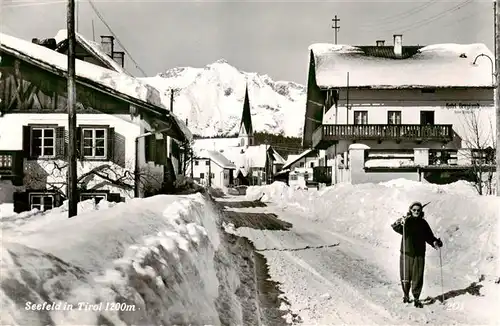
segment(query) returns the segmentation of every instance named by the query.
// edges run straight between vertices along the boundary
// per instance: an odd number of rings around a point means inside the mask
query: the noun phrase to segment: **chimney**
[[[396,34],[392,37],[394,37],[394,53],[397,58],[402,58],[402,35],[400,34]]]
[[[32,41],[32,43],[54,50],[57,48],[57,44],[55,39],[53,38],[43,39],[33,38]]]
[[[377,40],[376,42],[376,46],[378,47],[380,46],[384,46],[385,42],[385,40]]]
[[[101,45],[103,49],[103,50],[108,56],[113,57],[114,47],[114,37],[112,36],[101,36]]]
[[[112,59],[118,63],[123,69],[124,66],[124,57],[125,53],[122,51],[114,51],[112,57]]]

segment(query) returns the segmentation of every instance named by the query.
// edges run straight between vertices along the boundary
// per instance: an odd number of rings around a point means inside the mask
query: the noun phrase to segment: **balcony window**
[[[354,111],[354,124],[357,125],[368,124],[368,111]]]
[[[402,123],[401,111],[388,111],[388,124],[391,125],[398,125]]]

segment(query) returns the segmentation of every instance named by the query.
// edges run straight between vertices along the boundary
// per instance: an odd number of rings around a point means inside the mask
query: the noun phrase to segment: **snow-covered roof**
[[[316,150],[312,149],[308,149],[298,155],[289,155],[287,161],[282,168],[284,170],[290,168],[290,166],[297,162],[301,159],[308,156],[309,155]]]
[[[79,33],[75,33],[77,42],[88,52],[106,63],[109,67],[117,72],[128,75],[130,75],[125,69],[108,55],[104,52],[100,44],[96,42],[90,41],[85,38]],[[59,47],[61,43],[67,40],[67,29],[62,29],[56,34],[55,39]]]
[[[264,144],[264,145],[249,146],[245,151],[245,157],[246,165],[244,166],[259,168],[265,168],[267,156],[267,150],[269,146]]]
[[[134,100],[134,103],[138,103],[149,104],[157,108],[156,112],[161,112],[162,108],[167,114],[167,110],[162,103],[159,92],[154,87],[150,86],[131,76],[120,73],[86,62],[79,60],[75,60],[77,82],[84,82],[88,81],[103,86],[103,91],[107,88],[126,100]],[[67,56],[37,44],[8,35],[0,32],[0,51],[8,53],[23,60],[28,61],[42,68],[52,72],[56,70],[58,74],[67,72]],[[191,133],[185,124],[173,114],[169,113],[170,117],[174,120],[187,141],[191,141],[192,137]]]
[[[217,151],[224,150],[229,147],[234,147],[238,146],[239,138],[233,137],[231,138],[205,138],[195,139],[193,144],[193,148],[201,150],[205,149],[209,150],[213,150]]]
[[[204,150],[200,152],[199,156],[203,158],[208,158],[221,167],[225,169],[236,169],[236,165],[233,163],[226,157],[221,153],[218,151],[208,150]]]
[[[478,54],[485,54],[494,59],[493,53],[482,43],[468,44],[438,44],[426,46],[419,49],[416,54],[404,59],[396,59],[367,55],[361,46],[341,45],[320,43],[309,46],[309,53],[313,53],[315,63],[316,83],[321,88],[347,87],[347,75],[349,71],[349,87],[358,87],[387,88],[448,87],[493,87],[492,67],[487,58],[479,59],[474,66],[472,63]]]
[[[77,77],[88,79],[103,86],[113,89],[117,92],[156,106],[165,108],[161,101],[159,92],[153,87],[131,76],[123,74],[86,62],[80,60],[76,60],[76,73]],[[0,33],[0,49],[14,55],[27,57],[41,65],[50,68],[55,68],[66,73],[68,59],[66,55],[57,52],[45,47],[6,34]]]
[[[285,160],[273,147],[272,150],[274,158],[274,164],[285,164]]]

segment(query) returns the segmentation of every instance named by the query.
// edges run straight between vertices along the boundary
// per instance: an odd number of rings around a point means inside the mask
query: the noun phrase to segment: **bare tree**
[[[102,189],[107,186],[111,186],[117,188],[122,189],[131,194],[134,189],[135,177],[135,172],[131,169],[121,167],[111,162],[104,162],[89,169],[85,169],[85,164],[90,164],[90,161],[82,161],[79,165],[77,183],[79,191],[93,191]],[[47,161],[43,160],[29,162],[26,168],[24,179],[24,184],[34,189],[47,189],[58,193],[62,198],[66,198],[66,175],[68,166],[67,162],[54,160]],[[143,166],[138,170],[140,186],[145,192],[151,193],[160,189],[162,185],[163,177],[156,173],[148,166]],[[128,196],[132,198],[133,194]]]
[[[464,139],[466,146],[469,150],[467,158],[471,163],[469,172],[472,178],[475,188],[479,195],[488,195],[493,194],[494,190],[493,180],[494,175],[495,153],[496,144],[493,132],[493,121],[489,118],[489,127],[487,131],[481,122],[479,110],[469,110],[463,113],[465,123],[465,127],[470,134]]]

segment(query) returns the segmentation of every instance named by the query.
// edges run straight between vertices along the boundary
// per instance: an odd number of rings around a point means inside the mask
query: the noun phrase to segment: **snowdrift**
[[[393,260],[398,255],[400,236],[390,228],[390,224],[407,212],[409,204],[414,201],[431,202],[425,209],[426,218],[437,237],[441,237],[444,243],[442,252],[444,269],[452,276],[476,282],[481,274],[491,280],[500,278],[498,248],[500,208],[500,198],[491,196],[479,196],[469,184],[463,182],[447,185],[426,184],[400,179],[385,183],[353,185],[341,184],[316,191],[295,190],[280,182],[276,182],[271,185],[259,187],[254,186],[247,189],[247,199],[254,200],[262,197],[262,201],[274,202],[278,205],[294,205],[306,212],[304,216],[336,232],[361,239],[374,246],[385,248],[392,257],[380,257],[380,261],[389,259]],[[431,267],[439,267],[438,253],[428,246],[427,255],[431,257],[426,264]],[[397,276],[397,263],[388,267]]]
[[[103,202],[97,207],[85,202],[78,216],[68,219],[65,206],[46,213],[31,212],[2,219],[1,258],[1,300],[2,308],[0,325],[127,325],[220,324],[222,320],[230,324],[243,324],[241,300],[236,294],[240,285],[239,272],[232,256],[221,241],[219,219],[213,207],[201,194],[185,196],[157,196],[113,205]]]

